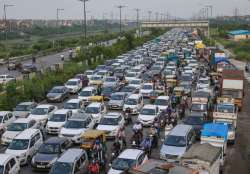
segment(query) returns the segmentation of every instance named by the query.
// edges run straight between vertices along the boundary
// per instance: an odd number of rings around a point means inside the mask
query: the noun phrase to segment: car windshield
[[[68,121],[67,122],[64,127],[70,129],[79,129],[86,128],[86,126],[87,126],[85,121],[70,120]]]
[[[72,174],[73,166],[74,165],[70,163],[60,162],[56,162],[53,166],[50,173],[53,174]]]
[[[172,75],[174,73],[171,71],[165,71],[165,75]]]
[[[48,144],[44,143],[46,144],[42,144],[39,149],[38,152],[38,153],[47,154],[58,154],[60,151],[59,145],[57,144]]]
[[[101,92],[113,92],[113,88],[111,87],[107,87],[103,88],[103,91]]]
[[[192,76],[188,76],[184,75],[186,76],[181,76],[181,80],[184,81],[192,81]]]
[[[91,114],[98,114],[99,112],[99,107],[87,107],[86,109],[86,113]]]
[[[107,72],[98,72],[97,75],[104,76],[106,73]]]
[[[28,107],[30,106],[27,105],[17,105],[15,109],[15,111],[28,111]]]
[[[156,99],[154,104],[157,105],[163,106],[167,106],[168,104],[168,100],[164,99]]]
[[[192,104],[191,109],[193,111],[206,111],[207,109],[207,105],[205,104]]]
[[[82,96],[91,96],[92,92],[90,91],[81,91],[79,95]]]
[[[49,92],[52,93],[63,93],[63,88],[54,88]]]
[[[4,174],[4,166],[0,165],[0,174]]]
[[[92,75],[94,73],[91,71],[86,71],[85,74],[88,75]]]
[[[123,100],[123,95],[114,94],[111,96],[111,100]]]
[[[105,81],[108,82],[115,82],[117,80],[114,78],[106,78]]]
[[[132,99],[130,98],[126,100],[125,103],[127,105],[137,105],[137,100],[136,99]]]
[[[130,84],[140,85],[141,83],[141,81],[139,80],[133,80],[129,82],[131,83]]]
[[[149,90],[153,89],[153,86],[152,85],[145,85],[141,88],[145,90]]]
[[[99,125],[118,125],[119,118],[113,118],[103,117],[101,120]]]
[[[120,91],[123,92],[132,92],[136,89],[135,88],[130,86],[131,87],[125,87]]]
[[[156,113],[155,109],[151,109],[143,108],[140,113],[140,114],[145,115],[155,115]]]
[[[64,114],[53,114],[49,119],[49,121],[54,122],[64,122],[66,119],[66,115]]]
[[[7,131],[22,131],[26,129],[27,129],[28,125],[27,123],[11,123],[9,126],[8,124]]]
[[[207,80],[199,80],[199,82],[197,83],[204,84],[209,84],[209,81]]]
[[[64,104],[64,109],[79,109],[79,104],[77,103],[68,103],[68,102]]]
[[[217,112],[228,113],[234,113],[235,107],[232,105],[228,105],[218,104],[217,107]]]
[[[136,73],[130,72],[131,73],[127,73],[126,77],[136,77]]]
[[[167,136],[167,137],[164,142],[164,145],[171,146],[181,147],[185,147],[186,145],[186,141],[185,137],[181,136],[178,136],[171,135]]]
[[[73,86],[77,85],[77,81],[69,81],[65,84],[69,86]]]
[[[153,70],[161,70],[161,67],[159,66],[154,66],[150,69]]]
[[[132,168],[136,163],[136,161],[132,159],[117,158],[112,164],[112,169],[117,170],[122,170],[122,171]]]
[[[36,108],[30,112],[32,113],[30,114],[35,115],[44,115],[48,113],[48,108]]]
[[[13,139],[11,143],[9,144],[8,149],[15,150],[24,150],[28,148],[29,144],[29,140],[27,139]]]
[[[102,80],[102,77],[100,76],[93,76],[92,75],[91,80]]]
[[[203,117],[195,116],[189,116],[185,118],[184,123],[190,125],[201,125],[205,122],[204,121]]]

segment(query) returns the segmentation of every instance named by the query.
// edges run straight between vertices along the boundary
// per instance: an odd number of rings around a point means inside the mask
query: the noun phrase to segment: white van
[[[0,170],[2,174],[18,174],[20,171],[20,166],[19,162],[15,156],[10,154],[0,154]]]
[[[5,152],[7,154],[11,154],[17,156],[18,159],[21,165],[23,165],[28,163],[31,161],[32,157],[40,146],[42,145],[43,141],[43,137],[41,131],[38,129],[27,129],[25,130],[14,138],[13,140],[9,145]]]
[[[126,110],[130,110],[132,114],[138,114],[141,109],[143,106],[143,96],[140,94],[133,94],[129,96],[126,100],[123,107],[123,111],[125,112]]]
[[[82,81],[79,79],[71,79],[67,81],[65,85],[65,88],[66,86],[69,90],[71,94],[72,92],[74,94],[81,90],[82,86]]]

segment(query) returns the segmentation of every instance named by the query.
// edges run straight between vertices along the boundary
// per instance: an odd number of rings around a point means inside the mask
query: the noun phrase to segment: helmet
[[[98,139],[96,139],[95,144],[99,144],[98,145],[100,144],[100,140]]]

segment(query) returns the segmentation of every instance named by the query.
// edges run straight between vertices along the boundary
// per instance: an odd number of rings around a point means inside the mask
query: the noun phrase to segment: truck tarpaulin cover
[[[203,126],[203,130],[202,131],[201,136],[205,136],[210,137],[208,136],[212,137],[210,136],[217,137],[224,137],[224,139],[227,139],[228,131],[228,127],[226,123],[208,123]]]
[[[225,54],[226,53],[215,53],[214,58],[214,64],[222,63],[223,62],[227,64],[229,63],[229,62]]]

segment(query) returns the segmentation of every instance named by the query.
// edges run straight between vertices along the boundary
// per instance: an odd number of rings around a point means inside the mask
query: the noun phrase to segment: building
[[[236,30],[228,32],[228,34],[229,38],[234,40],[236,41],[241,40],[250,39],[250,30]]]

